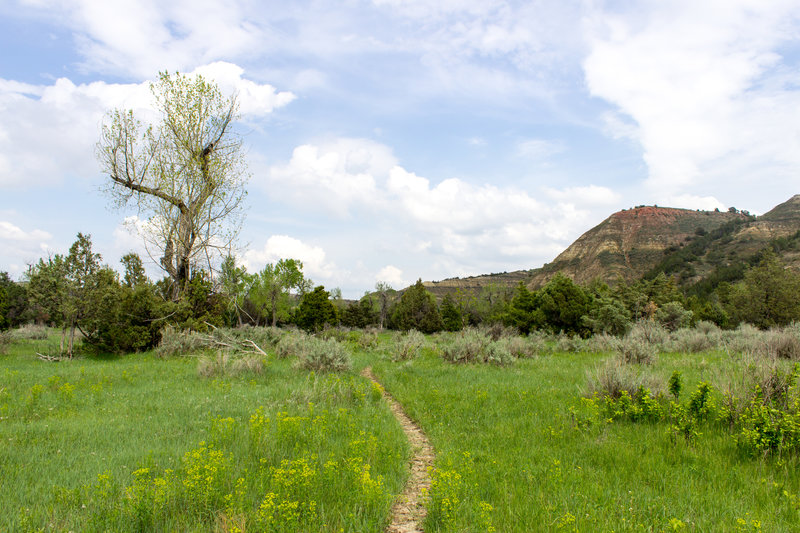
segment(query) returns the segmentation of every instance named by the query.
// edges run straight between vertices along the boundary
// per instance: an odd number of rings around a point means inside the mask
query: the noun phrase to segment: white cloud
[[[326,258],[326,253],[321,247],[310,245],[298,239],[285,235],[272,235],[261,249],[254,249],[246,251],[241,262],[251,272],[257,272],[261,270],[269,263],[274,263],[281,259],[297,259],[303,263],[303,272],[309,278],[327,280],[339,273],[335,265]]]
[[[4,258],[0,264],[0,270],[7,270],[12,277],[17,277],[27,269],[27,264],[32,264],[49,251],[52,235],[46,231],[35,229],[27,231],[8,221],[0,221],[0,257]]]
[[[647,186],[659,197],[680,198],[701,191],[718,190],[723,179],[728,188],[742,190],[768,177],[788,183],[800,163],[800,153],[795,146],[800,118],[800,99],[795,76],[785,76],[785,68],[794,68],[779,54],[780,46],[797,38],[791,25],[797,22],[796,1],[757,2],[744,0],[723,2],[689,2],[650,3],[644,8],[623,14],[597,12],[588,17],[591,52],[583,63],[589,91],[617,106],[619,115],[606,114],[606,121],[614,135],[634,138],[641,144],[649,171]],[[707,198],[699,204],[714,205]]]
[[[28,187],[59,182],[66,176],[85,177],[96,176],[99,169],[95,157],[95,145],[99,138],[100,126],[106,113],[116,107],[131,108],[139,116],[150,120],[154,116],[148,82],[135,84],[113,84],[98,82],[77,85],[67,78],[59,78],[51,85],[31,85],[0,79],[0,159],[0,186]],[[238,92],[243,118],[258,118],[291,101],[295,97],[290,93],[276,91],[272,85],[255,83],[244,78],[242,68],[229,63],[215,63],[197,70]]]
[[[375,282],[385,282],[397,290],[410,284],[410,282],[404,278],[402,270],[392,265],[387,265],[380,270],[375,277]]]
[[[699,196],[687,194],[667,197],[663,203],[658,205],[689,209],[697,209],[711,211],[716,209],[723,210],[727,208],[718,200],[712,196]]]
[[[38,9],[42,14],[67,26],[74,32],[74,38],[84,58],[83,68],[148,78],[163,70],[189,70],[203,63],[250,54],[264,37],[260,26],[248,22],[247,2],[232,1],[221,3],[210,0],[176,0],[169,2],[154,0],[121,0],[113,2],[100,2],[93,0],[38,0],[23,2]]]
[[[269,171],[265,185],[270,194],[282,197],[299,205],[313,208],[320,207],[337,216],[345,217],[353,206],[371,206],[380,201],[377,180],[384,178],[395,163],[395,159],[388,147],[370,140],[342,138],[316,145],[308,144],[296,147],[288,164],[280,166],[273,166]]]

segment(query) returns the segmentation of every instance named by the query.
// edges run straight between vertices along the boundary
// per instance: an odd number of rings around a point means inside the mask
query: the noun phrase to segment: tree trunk
[[[68,353],[67,355],[70,359],[73,358],[74,337],[75,335],[75,319],[73,318],[70,325],[70,333],[68,349]]]

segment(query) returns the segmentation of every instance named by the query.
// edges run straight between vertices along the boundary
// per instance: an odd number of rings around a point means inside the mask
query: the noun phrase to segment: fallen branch
[[[58,356],[59,357],[47,355],[36,352],[36,356],[37,355],[39,359],[49,362],[61,362],[65,358]]]
[[[259,353],[265,356],[269,355],[263,350],[253,341],[249,339],[245,339],[242,343],[242,344],[251,346],[253,348]]]

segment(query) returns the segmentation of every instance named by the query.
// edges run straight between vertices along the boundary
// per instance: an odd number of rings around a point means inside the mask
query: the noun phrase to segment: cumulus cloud
[[[25,7],[38,9],[40,13],[70,28],[74,34],[75,41],[84,58],[83,65],[84,69],[148,78],[163,70],[189,70],[202,63],[246,55],[252,52],[263,38],[262,28],[248,21],[248,3],[244,1],[232,1],[222,4],[209,0],[176,0],[169,2],[154,0],[122,0],[114,2],[99,2],[92,0],[28,0]]]
[[[381,200],[377,180],[384,178],[396,162],[389,148],[376,142],[364,139],[342,138],[318,144],[308,144],[295,147],[291,159],[286,165],[273,166],[263,184],[271,194],[288,200],[300,205],[319,207],[336,216],[343,217],[349,214],[351,208],[358,206],[370,206]]]
[[[696,191],[717,188],[721,178],[738,187],[755,184],[767,176],[786,182],[800,163],[800,152],[796,148],[797,125],[800,120],[800,98],[796,75],[786,75],[787,60],[779,54],[782,45],[797,37],[792,25],[797,22],[796,2],[786,1],[759,3],[742,1],[699,3],[695,2],[646,3],[647,7],[625,13],[597,12],[587,17],[591,50],[583,65],[589,92],[616,105],[618,115],[606,114],[606,123],[616,135],[634,138],[641,144],[649,173],[647,185],[660,202]],[[703,201],[702,205],[714,205],[713,201]]]
[[[266,264],[276,262],[281,259],[297,259],[303,263],[303,272],[308,278],[328,280],[338,272],[335,264],[327,259],[324,249],[317,246],[310,245],[298,239],[285,235],[272,235],[261,249],[252,249],[244,253],[242,264],[251,272],[256,272],[262,270]]]
[[[67,78],[60,78],[50,85],[33,85],[0,79],[0,157],[0,186],[28,187],[56,183],[68,176],[89,177],[97,175],[98,166],[94,156],[94,148],[99,136],[100,126],[106,113],[111,109],[119,107],[131,109],[138,115],[150,120],[154,116],[148,82],[131,84],[116,84],[97,82],[77,85]],[[262,117],[278,107],[288,104],[295,97],[291,93],[278,91],[269,84],[258,84],[244,77],[244,71],[235,64],[217,62],[196,70],[238,94],[242,112],[245,119]]]
[[[375,277],[375,282],[383,282],[387,283],[392,287],[396,289],[402,288],[410,284],[410,282],[404,278],[402,270],[396,266],[390,265],[386,265],[385,267],[381,268]]]
[[[538,198],[520,188],[471,183],[459,178],[451,178],[436,182],[408,170],[399,164],[386,146],[364,139],[341,139],[317,145],[312,144],[296,147],[289,164],[272,167],[268,183],[276,200],[289,200],[307,213],[315,213],[322,209],[340,216],[360,214],[369,217],[377,235],[381,234],[395,247],[414,257],[429,257],[447,267],[470,273],[479,273],[485,267],[512,263],[529,267],[551,259],[594,220],[602,218],[597,212],[618,201],[620,197],[608,188],[597,186],[575,187],[562,190],[548,189]],[[401,279],[402,273],[386,271],[391,274]]]
[[[39,229],[25,230],[11,222],[4,220],[0,220],[0,257],[4,258],[0,270],[6,270],[14,277],[18,276],[26,270],[27,266],[47,254],[50,249],[51,234]]]

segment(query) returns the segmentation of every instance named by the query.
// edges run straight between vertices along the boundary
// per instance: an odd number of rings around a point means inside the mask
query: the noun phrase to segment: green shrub
[[[407,333],[395,335],[393,340],[390,354],[392,361],[402,361],[414,359],[418,356],[420,350],[425,344],[425,338],[423,334],[418,331],[411,329]]]
[[[156,355],[160,357],[179,356],[191,355],[199,353],[208,348],[207,343],[198,333],[189,331],[181,331],[170,325],[162,329],[160,342],[155,351]]]
[[[783,330],[769,330],[765,336],[765,342],[764,349],[769,357],[774,357],[779,359],[796,360],[800,360],[800,337],[793,331],[788,328]]]
[[[515,359],[509,348],[509,341],[504,340],[494,341],[482,330],[474,328],[467,328],[454,336],[453,340],[449,343],[441,345],[442,358],[449,363],[488,363],[500,365],[512,364]]]
[[[651,320],[639,320],[633,326],[625,338],[630,338],[640,340],[654,347],[657,351],[661,350],[663,345],[668,339],[669,334],[665,328],[660,324]]]
[[[529,338],[518,336],[503,337],[495,342],[502,346],[514,358],[531,358],[536,356],[546,348],[543,342],[540,344],[536,342],[537,337]]]
[[[564,333],[560,333],[555,338],[553,349],[554,352],[576,353],[585,351],[587,342],[576,334],[570,335]]]
[[[491,340],[486,334],[479,330],[474,328],[467,328],[454,336],[453,340],[449,343],[442,346],[442,356],[445,361],[452,363],[469,363],[482,362],[486,348]]]
[[[352,367],[352,363],[350,354],[344,345],[333,339],[322,339],[311,337],[307,341],[307,347],[301,355],[298,355],[298,363],[301,368],[318,372],[336,372],[347,371]]]
[[[708,351],[715,348],[715,344],[712,337],[697,329],[682,328],[672,332],[666,345],[667,351],[673,352],[690,353],[698,353]]]
[[[652,344],[641,338],[629,336],[620,340],[617,344],[616,349],[616,353],[619,359],[625,363],[629,363],[651,365],[655,362],[658,354],[658,349],[656,345]]]
[[[601,397],[608,396],[615,399],[620,397],[623,391],[627,392],[630,397],[634,396],[639,389],[644,388],[657,392],[663,389],[661,385],[655,378],[639,369],[626,364],[616,358],[607,359],[603,365],[588,373],[587,378],[587,396],[597,395]]]
[[[302,331],[296,331],[285,334],[276,345],[276,353],[277,357],[283,359],[292,356],[299,357],[304,357],[307,351],[310,347],[310,341],[311,337]]]

